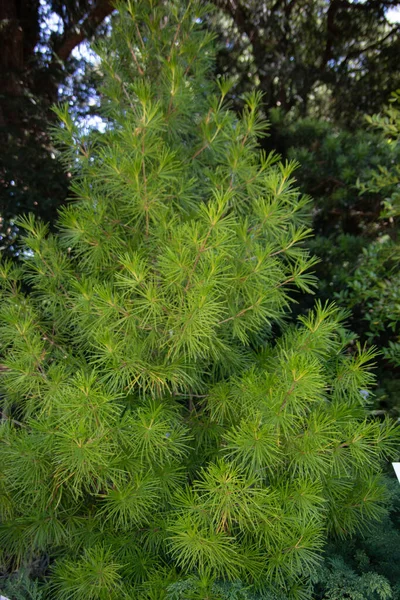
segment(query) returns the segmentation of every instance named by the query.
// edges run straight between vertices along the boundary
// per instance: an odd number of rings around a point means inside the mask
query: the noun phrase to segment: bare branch
[[[364,53],[378,48],[389,38],[393,35],[400,32],[400,25],[396,25],[381,39],[365,47],[360,47],[348,53],[344,60],[342,62],[340,66],[344,65],[347,61],[360,55]]]
[[[113,2],[110,0],[99,0],[95,6],[86,17],[81,24],[77,23],[72,26],[64,35],[58,46],[54,48],[54,51],[59,60],[63,62],[67,60],[74,48],[86,39],[90,37],[107,16],[111,14],[114,9]]]

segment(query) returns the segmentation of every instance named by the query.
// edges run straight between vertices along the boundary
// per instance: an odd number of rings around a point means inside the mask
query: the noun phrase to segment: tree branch
[[[90,37],[107,16],[111,14],[114,9],[112,0],[99,0],[94,7],[86,17],[81,24],[78,23],[74,25],[67,31],[65,33],[59,44],[54,49],[55,54],[57,55],[58,59],[64,62],[67,60],[74,48],[86,39]]]
[[[358,48],[348,53],[347,55],[340,65],[342,66],[349,60],[356,57],[365,52],[379,48],[388,38],[400,31],[400,25],[396,25],[382,38],[376,42],[373,43],[363,48]]]
[[[347,0],[331,0],[327,13],[326,30],[327,35],[325,48],[321,64],[321,68],[324,69],[331,58],[333,58],[333,54],[332,50],[338,31],[335,21],[337,13],[342,9],[352,11],[361,11],[365,12],[370,11],[382,4],[381,0],[370,0],[369,2],[359,3],[350,2]],[[353,57],[363,53],[363,52],[377,47],[398,30],[398,26],[396,26],[382,39],[368,47],[357,50],[347,56],[344,62]],[[399,0],[393,0],[395,1],[385,3],[387,8],[400,5]]]

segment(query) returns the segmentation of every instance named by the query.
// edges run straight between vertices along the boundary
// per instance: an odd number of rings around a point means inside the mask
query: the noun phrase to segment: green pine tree
[[[238,119],[224,102],[230,83],[208,78],[213,65],[212,36],[201,28],[208,7],[196,2],[134,0],[121,4],[111,39],[101,51],[105,79],[103,112],[110,125],[104,134],[87,138],[71,120],[65,108],[57,109],[64,125],[58,133],[77,200],[60,212],[58,235],[50,235],[46,226],[28,216],[19,223],[26,231],[23,265],[1,263],[1,375],[0,492],[2,560],[12,569],[46,556],[50,562],[45,593],[51,598],[74,600],[138,598],[151,600],[176,597],[180,590],[194,598],[223,597],[223,585],[232,581],[234,597],[246,597],[246,589],[272,599],[272,587],[294,598],[307,598],[307,583],[330,533],[346,536],[385,513],[386,489],[380,474],[384,459],[396,454],[399,436],[394,423],[369,419],[364,392],[375,382],[369,366],[375,352],[360,348],[349,352],[342,316],[334,307],[319,305],[295,327],[285,326],[294,290],[310,291],[315,281],[309,270],[315,262],[301,244],[308,235],[307,202],[293,185],[294,163],[281,164],[277,156],[261,154],[256,141],[267,129],[259,111],[260,96],[248,94],[243,115]],[[286,330],[277,341],[272,338],[277,324]]]

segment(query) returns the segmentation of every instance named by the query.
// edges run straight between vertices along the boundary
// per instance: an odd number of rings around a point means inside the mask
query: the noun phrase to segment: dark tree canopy
[[[216,24],[223,42],[219,57],[219,66],[222,72],[237,76],[237,91],[244,91],[256,84],[264,92],[266,105],[270,107],[280,106],[286,112],[292,109],[303,117],[312,113],[331,117],[337,122],[351,124],[361,115],[379,110],[392,90],[400,85],[400,76],[398,60],[400,49],[400,25],[388,21],[388,9],[400,6],[399,0],[368,0],[364,2],[341,0],[214,0],[221,10]]]

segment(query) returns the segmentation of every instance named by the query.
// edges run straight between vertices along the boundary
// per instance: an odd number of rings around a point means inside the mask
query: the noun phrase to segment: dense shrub
[[[370,128],[353,133],[337,130],[330,124],[310,119],[297,122],[289,126],[282,124],[282,137],[289,157],[302,163],[296,175],[302,190],[315,198],[314,223],[316,237],[309,242],[309,249],[321,258],[316,271],[320,280],[318,294],[323,299],[334,297],[340,305],[352,311],[351,327],[360,337],[383,348],[384,358],[379,360],[380,398],[389,397],[387,406],[398,405],[398,388],[396,371],[400,363],[397,341],[400,330],[400,290],[398,208],[400,157],[398,95],[394,93],[391,104],[383,114],[368,118]]]

